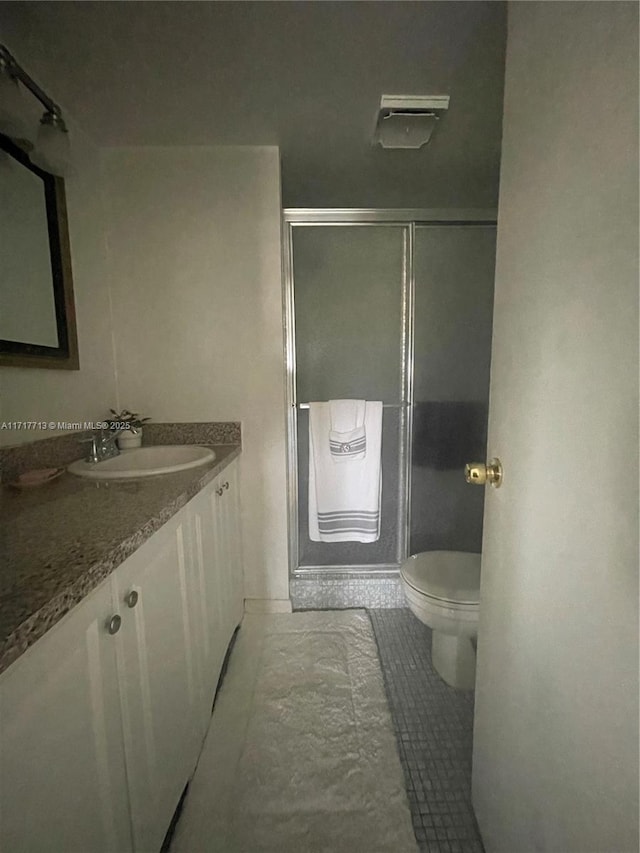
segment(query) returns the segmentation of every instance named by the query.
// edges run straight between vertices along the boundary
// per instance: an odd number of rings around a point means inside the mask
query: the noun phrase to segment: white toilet
[[[481,554],[451,551],[419,552],[408,558],[400,568],[402,583],[408,606],[421,622],[432,628],[432,661],[435,669],[450,686],[465,689],[473,689],[475,685],[476,653],[475,649],[479,612]]]

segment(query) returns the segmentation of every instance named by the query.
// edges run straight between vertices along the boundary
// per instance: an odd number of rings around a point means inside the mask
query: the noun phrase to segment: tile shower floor
[[[471,803],[471,772],[474,692],[451,689],[436,673],[431,662],[431,630],[425,626],[406,608],[368,610],[378,646],[388,700],[391,712],[412,815],[414,829],[420,850],[426,853],[483,853],[483,847]]]

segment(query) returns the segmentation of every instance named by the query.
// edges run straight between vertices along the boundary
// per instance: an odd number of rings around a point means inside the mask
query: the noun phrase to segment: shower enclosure
[[[400,563],[415,551],[442,549],[477,551],[481,549],[483,493],[465,485],[462,473],[465,461],[485,455],[495,252],[495,216],[493,211],[352,211],[286,210],[284,215],[286,292],[285,315],[287,334],[290,571],[293,578],[395,577]],[[308,533],[308,402],[343,398],[383,400],[382,485],[381,537],[374,544],[311,542]]]

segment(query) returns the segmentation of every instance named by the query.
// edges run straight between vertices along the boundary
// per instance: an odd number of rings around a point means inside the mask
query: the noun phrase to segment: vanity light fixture
[[[35,82],[23,69],[5,46],[0,44],[0,131],[28,150],[31,161],[37,166],[55,175],[64,175],[69,163],[70,148],[68,132],[60,108]],[[34,149],[32,144],[34,135],[24,118],[25,106],[23,99],[23,91],[20,84],[30,91],[45,108],[36,137]]]
[[[449,108],[449,95],[430,96],[408,95],[382,95],[373,138],[373,144],[379,144],[386,149],[418,149],[429,142],[441,115]]]

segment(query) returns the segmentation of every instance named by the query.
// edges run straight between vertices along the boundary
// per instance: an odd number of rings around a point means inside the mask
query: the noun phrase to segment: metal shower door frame
[[[414,358],[413,344],[414,326],[414,298],[415,286],[414,263],[415,230],[417,225],[466,224],[495,221],[496,210],[410,209],[292,209],[283,210],[283,313],[285,336],[285,379],[287,422],[287,480],[289,576],[295,578],[314,576],[350,575],[384,577],[397,575],[400,564],[408,555],[411,497],[411,455]],[[397,516],[398,531],[397,560],[394,564],[299,566],[298,442],[297,437],[299,404],[296,387],[297,370],[296,365],[295,304],[293,254],[293,234],[295,227],[334,226],[354,227],[371,225],[397,227],[403,230],[403,250],[401,308],[402,325],[400,338],[401,352],[400,450],[399,493]]]

